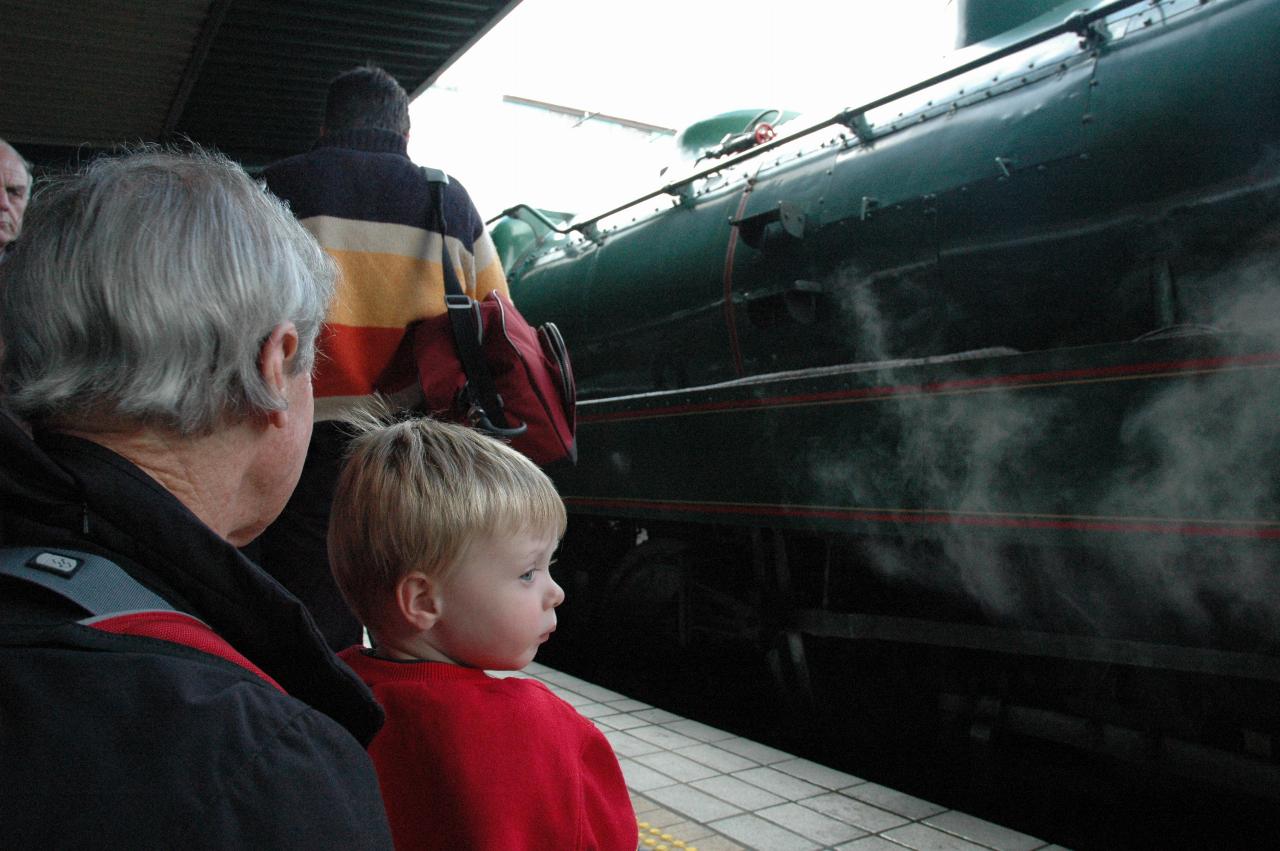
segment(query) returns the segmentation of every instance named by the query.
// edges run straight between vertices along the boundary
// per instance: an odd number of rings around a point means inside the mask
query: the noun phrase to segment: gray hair
[[[0,376],[12,410],[34,422],[87,425],[102,417],[172,428],[183,434],[208,433],[226,421],[239,421],[288,406],[262,379],[259,367],[260,348],[278,324],[293,322],[299,336],[296,370],[312,369],[316,340],[334,290],[336,267],[284,206],[225,156],[197,149],[187,153],[151,148],[95,160],[78,174],[53,181],[39,191],[25,218],[23,235],[0,268],[0,336],[5,348]]]

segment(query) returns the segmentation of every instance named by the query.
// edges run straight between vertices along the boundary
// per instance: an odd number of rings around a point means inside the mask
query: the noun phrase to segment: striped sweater
[[[369,397],[384,371],[413,374],[411,365],[392,363],[408,353],[399,349],[408,324],[444,312],[441,242],[442,238],[467,293],[480,300],[494,289],[507,295],[507,284],[492,241],[465,188],[452,179],[444,188],[444,224],[439,219],[425,173],[407,157],[406,138],[389,130],[365,129],[326,134],[310,152],[276,162],[263,172],[267,188],[289,204],[295,216],[337,262],[341,271],[337,294],[320,337],[314,384],[317,420],[336,419]]]

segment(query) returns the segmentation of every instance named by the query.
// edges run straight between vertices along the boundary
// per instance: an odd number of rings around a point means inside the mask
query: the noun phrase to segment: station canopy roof
[[[319,132],[327,82],[339,72],[364,63],[378,64],[398,79],[412,97],[423,90],[520,1],[511,0],[125,0],[0,0],[0,135],[39,167],[60,169],[99,150],[123,143],[176,141],[184,137],[226,153],[252,170],[310,147]]]

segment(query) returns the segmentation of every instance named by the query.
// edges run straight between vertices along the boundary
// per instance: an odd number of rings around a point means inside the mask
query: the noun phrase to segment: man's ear
[[[395,589],[395,601],[398,614],[417,632],[423,632],[433,627],[441,613],[441,601],[438,596],[439,584],[420,572],[414,571],[400,578]]]
[[[260,349],[258,364],[261,378],[268,389],[279,398],[284,399],[287,395],[287,383],[293,372],[300,344],[297,330],[293,322],[284,322],[274,328]],[[269,412],[268,417],[273,425],[282,426],[287,412],[280,410]]]

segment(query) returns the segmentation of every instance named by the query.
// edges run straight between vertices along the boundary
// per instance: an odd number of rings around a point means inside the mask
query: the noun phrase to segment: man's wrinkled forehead
[[[30,185],[30,178],[24,162],[11,147],[0,143],[0,180],[6,188],[21,186],[29,191]]]

